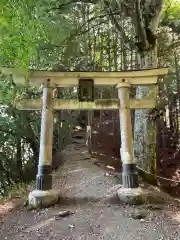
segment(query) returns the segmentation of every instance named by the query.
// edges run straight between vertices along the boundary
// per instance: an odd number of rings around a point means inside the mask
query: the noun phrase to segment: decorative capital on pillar
[[[128,80],[129,79],[121,79],[121,81],[117,84],[116,88],[118,89],[121,88],[130,88],[131,86],[131,85]]]

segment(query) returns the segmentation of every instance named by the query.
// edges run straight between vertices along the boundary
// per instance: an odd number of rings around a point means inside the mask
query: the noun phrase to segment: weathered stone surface
[[[28,199],[29,206],[33,207],[34,208],[48,207],[55,204],[58,200],[59,196],[57,191],[53,190],[45,191],[37,190],[33,190],[35,191],[30,192]]]
[[[140,188],[121,188],[119,189],[118,189],[117,193],[120,200],[121,201],[128,204],[135,205],[143,204],[145,201],[146,203],[147,193]]]

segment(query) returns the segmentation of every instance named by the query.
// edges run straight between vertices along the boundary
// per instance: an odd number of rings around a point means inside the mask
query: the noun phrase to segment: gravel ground
[[[142,183],[142,187],[146,188],[151,194],[150,202],[140,206],[129,206],[124,204],[119,201],[115,193],[116,185],[119,184],[118,179],[104,168],[98,166],[92,163],[96,160],[91,158],[87,152],[86,148],[80,140],[79,142],[69,146],[64,150],[63,154],[65,161],[64,165],[54,174],[54,188],[61,192],[61,197],[59,203],[55,206],[48,209],[29,211],[26,208],[14,209],[1,219],[0,228],[0,240],[42,240],[62,240],[101,240],[99,239],[109,240],[113,239],[120,240],[158,240],[162,239],[167,240],[173,240],[180,239],[180,221],[179,202],[173,199],[166,194],[153,187]],[[69,216],[62,217],[62,211],[69,211]]]

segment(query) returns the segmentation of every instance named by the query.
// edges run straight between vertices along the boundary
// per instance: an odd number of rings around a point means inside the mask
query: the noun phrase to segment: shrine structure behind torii
[[[63,72],[41,71],[32,70],[26,71],[18,69],[0,68],[2,74],[12,75],[15,83],[26,85],[27,84],[38,87],[42,86],[43,95],[42,99],[27,99],[21,100],[16,103],[16,107],[21,110],[42,110],[41,125],[40,146],[38,172],[36,178],[36,189],[29,194],[29,204],[34,207],[43,206],[49,206],[57,202],[59,193],[55,190],[52,189],[52,150],[53,128],[53,110],[71,109],[78,110],[86,110],[119,109],[120,121],[121,125],[120,129],[121,135],[121,151],[120,151],[122,163],[122,175],[123,187],[118,190],[118,197],[124,202],[133,204],[138,203],[143,199],[144,194],[142,190],[139,186],[135,160],[133,154],[133,143],[131,117],[131,109],[146,109],[155,108],[156,104],[156,99],[147,98],[139,99],[130,99],[130,90],[131,86],[148,86],[157,85],[159,76],[165,76],[168,72],[168,68],[151,69],[139,71],[113,72]],[[94,100],[94,85],[114,85],[117,87],[118,95],[118,99],[104,99]],[[58,87],[68,87],[71,86],[79,86],[79,100],[73,100],[55,99],[53,95],[54,89]],[[88,134],[89,138],[91,135],[91,126],[87,126]]]

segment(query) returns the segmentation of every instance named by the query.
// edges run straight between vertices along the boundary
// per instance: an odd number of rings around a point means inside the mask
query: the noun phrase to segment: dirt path
[[[178,212],[179,202],[175,201],[165,194],[150,186],[146,185],[152,193],[152,196],[156,196],[151,204],[140,206],[128,206],[121,203],[113,193],[112,189],[118,182],[117,178],[111,175],[107,174],[107,171],[93,164],[94,160],[88,154],[86,148],[80,140],[77,140],[80,142],[69,146],[64,150],[63,155],[66,160],[64,165],[54,176],[54,187],[61,192],[62,197],[59,203],[55,206],[49,209],[34,211],[29,211],[24,208],[18,210],[14,210],[10,212],[1,220],[0,239],[15,240],[52,240],[50,239],[59,240],[101,240],[99,239],[109,240],[114,239],[119,240],[123,239],[130,240],[158,240],[163,239],[168,240],[173,240],[180,239],[180,212]],[[73,213],[66,217],[60,217],[60,211],[69,210]]]

